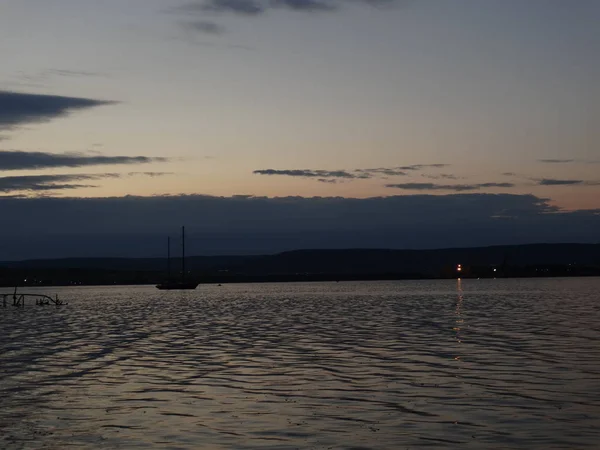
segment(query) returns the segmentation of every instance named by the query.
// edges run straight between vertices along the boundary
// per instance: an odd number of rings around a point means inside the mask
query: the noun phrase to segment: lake
[[[600,440],[600,278],[319,283],[200,285],[196,291],[159,291],[152,287],[87,287],[38,289],[70,302],[62,307],[0,308],[0,449],[39,448],[299,449],[534,448],[598,448]]]

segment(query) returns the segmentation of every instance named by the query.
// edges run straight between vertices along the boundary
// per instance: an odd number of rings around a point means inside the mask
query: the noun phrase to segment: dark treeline
[[[532,245],[430,250],[350,249],[344,250],[299,250],[270,255],[246,256],[194,256],[186,259],[186,278],[205,283],[309,281],[376,280],[455,278],[531,277],[600,276],[600,244],[536,244]],[[151,284],[166,280],[167,259],[87,258],[36,260],[0,263],[0,286],[26,285],[70,285]],[[180,259],[172,258],[172,278],[180,277]]]

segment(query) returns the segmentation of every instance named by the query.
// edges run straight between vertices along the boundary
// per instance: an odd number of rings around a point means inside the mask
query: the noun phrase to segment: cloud
[[[186,225],[189,254],[266,253],[302,248],[429,248],[543,242],[600,242],[600,211],[562,212],[542,198],[531,195],[468,193],[445,195],[406,195],[360,199],[335,197],[288,197],[274,198],[243,195],[224,197],[192,195],[145,197],[0,199],[2,245],[0,249],[0,260],[37,257],[88,256],[164,256],[162,243],[167,235],[177,232],[182,223]],[[61,218],[59,220],[39,220],[47,217]]]
[[[313,12],[330,11],[336,9],[338,5],[332,1],[306,0],[273,0],[272,3],[273,7],[283,8],[287,8],[292,10],[301,11]]]
[[[168,9],[170,12],[196,15],[206,13],[226,13],[247,16],[257,16],[265,13],[271,9],[287,9],[293,11],[297,11],[313,13],[325,12],[340,9],[343,4],[348,3],[344,0],[196,0],[180,6]],[[374,7],[384,5],[389,5],[408,4],[407,0],[356,0],[356,3],[360,3]]]
[[[171,172],[130,172],[126,175],[131,176],[147,176],[152,178],[164,176],[168,175],[172,175],[175,173]]]
[[[348,1],[344,0],[196,0],[174,7],[169,8],[165,11],[174,14],[183,15],[187,17],[198,17],[203,18],[207,15],[233,15],[251,17],[261,16],[272,10],[284,10],[307,13],[322,13],[340,9]],[[407,4],[409,0],[356,0],[355,3],[360,3],[374,7],[385,5]],[[210,22],[206,30],[202,25],[194,30],[205,33],[216,26],[220,33],[223,29],[217,24]]]
[[[356,169],[355,172],[366,174],[370,176],[375,175],[375,176],[379,175],[390,176],[404,176],[408,174],[404,171],[401,171],[395,168],[374,168],[370,169]]]
[[[592,186],[596,186],[600,185],[600,181],[581,180],[569,179],[551,179],[546,178],[537,180],[538,185],[545,186],[566,186],[579,185]]]
[[[560,164],[572,163],[576,161],[573,159],[539,159],[538,161],[543,163]]]
[[[443,168],[448,167],[451,165],[449,164],[416,164],[414,165],[402,166],[396,168],[400,170],[405,170],[418,171],[423,169],[424,168]]]
[[[582,184],[585,182],[582,180],[577,180],[557,179],[540,179],[542,180],[538,180],[538,184],[544,186],[556,186],[573,185],[577,185]]]
[[[443,173],[441,174],[434,174],[436,175],[428,174],[422,174],[422,177],[430,179],[436,179],[434,180],[442,179],[457,180],[462,178],[456,176],[452,174],[447,174]]]
[[[21,125],[35,123],[43,123],[57,118],[66,116],[73,111],[78,111],[106,105],[114,104],[115,102],[85,98],[57,96],[51,95],[32,94],[0,90],[0,130],[9,130]]]
[[[599,160],[574,159],[540,159],[537,161],[542,163],[557,164],[567,164],[571,163],[576,164],[599,164],[600,162]]]
[[[122,178],[124,176],[146,176],[155,177],[169,174],[164,172],[131,172],[127,174],[110,173],[94,174],[70,174],[48,175],[30,175],[18,176],[0,177],[0,192],[6,193],[15,192],[23,192],[27,191],[31,192],[46,191],[73,190],[73,189],[97,187],[96,185],[84,184],[73,184],[75,182]]]
[[[220,25],[216,23],[211,21],[201,20],[196,20],[198,21],[184,22],[181,23],[182,27],[186,29],[191,31],[204,33],[209,34],[220,34],[224,32],[224,28]]]
[[[107,74],[100,72],[85,71],[79,70],[57,69],[49,69],[41,73],[42,76],[46,75],[50,75],[66,77],[107,77]]]
[[[22,176],[0,177],[0,192],[29,191],[42,191],[55,190],[74,189],[84,187],[93,187],[95,186],[76,184],[65,184],[78,181],[89,180],[95,180],[102,178],[110,177],[114,174],[92,175],[72,175],[46,175]]]
[[[34,83],[43,83],[54,77],[83,78],[102,77],[107,77],[107,74],[100,72],[85,71],[81,70],[59,69],[47,69],[37,72],[30,73],[22,71],[19,71],[16,76],[19,80]]]
[[[192,2],[175,8],[171,8],[170,11],[196,15],[208,12],[231,13],[242,15],[250,16],[262,14],[266,11],[267,7],[263,2],[250,0],[209,0],[203,1]]]
[[[322,170],[296,169],[287,170],[267,169],[262,169],[253,171],[254,174],[263,175],[267,175],[274,176],[272,175],[293,177],[316,178],[340,178],[347,179],[368,178],[369,176],[365,174],[354,174],[344,170],[332,170],[334,171]]]
[[[14,86],[21,89],[26,88],[41,88],[48,89],[56,78],[68,78],[72,79],[83,78],[90,78],[109,77],[107,73],[81,70],[59,69],[47,69],[35,72],[18,71],[3,82],[4,86]]]
[[[227,13],[245,16],[255,16],[263,14],[270,9],[288,9],[294,11],[316,12],[329,11],[337,8],[340,1],[302,0],[272,0],[268,1],[260,0],[206,0],[193,2],[170,9],[170,12],[184,13],[190,15],[196,15],[208,13]]]
[[[432,168],[438,168],[447,167],[447,164],[428,164],[424,165],[416,165],[386,168],[386,167],[346,170],[337,170],[331,171],[327,170],[297,169],[286,169],[282,170],[272,169],[266,169],[256,170],[252,173],[262,175],[274,175],[294,177],[315,178],[366,179],[378,177],[401,176],[406,176],[408,171],[417,171],[427,167]]]
[[[12,151],[0,151],[0,170],[4,171],[15,170],[24,170],[41,169],[63,167],[77,167],[107,165],[126,165],[168,162],[169,158],[159,157],[133,156],[104,156],[95,154],[91,155],[87,155],[83,153],[59,153]]]
[[[490,183],[468,184],[458,184],[452,185],[428,183],[402,183],[398,184],[387,184],[386,187],[408,190],[431,191],[436,191],[440,190],[460,192],[478,190],[485,188],[511,188],[515,186],[513,183]]]

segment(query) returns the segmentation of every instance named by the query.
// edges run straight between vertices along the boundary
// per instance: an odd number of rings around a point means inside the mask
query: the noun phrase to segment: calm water
[[[150,287],[57,288],[43,289],[71,302],[67,307],[0,308],[0,448],[235,448],[239,449],[352,448],[396,449],[415,448],[598,448],[600,441],[600,279],[557,279],[553,280],[481,280],[412,282],[276,284],[201,286],[194,292],[162,292]]]

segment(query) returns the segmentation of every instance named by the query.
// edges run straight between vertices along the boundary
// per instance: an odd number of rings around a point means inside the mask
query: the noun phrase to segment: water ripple
[[[194,292],[162,292],[150,287],[57,288],[57,293],[70,304],[60,309],[30,307],[0,309],[0,374],[0,448],[191,448],[286,449],[309,448],[386,449],[409,448],[596,448],[600,438],[600,279],[558,279],[554,280],[480,280],[413,282],[276,284],[201,286]]]

